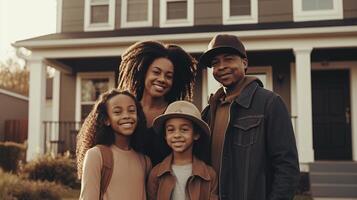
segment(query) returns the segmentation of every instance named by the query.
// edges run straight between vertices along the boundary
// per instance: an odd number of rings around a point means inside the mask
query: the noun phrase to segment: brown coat
[[[208,166],[202,161],[194,157],[192,165],[192,174],[189,178],[186,184],[186,192],[188,195],[190,200],[218,200],[217,191],[218,180],[217,179],[216,174],[212,167]],[[171,167],[173,158],[172,154],[167,157],[160,163],[153,168],[149,176],[147,189],[148,193],[148,200],[170,200],[176,183],[176,179],[174,175]]]

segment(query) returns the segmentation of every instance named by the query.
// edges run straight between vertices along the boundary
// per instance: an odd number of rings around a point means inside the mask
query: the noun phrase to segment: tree
[[[14,58],[9,58],[3,62],[0,61],[0,88],[4,89],[23,95],[28,96],[29,90],[29,71],[27,66],[21,66],[20,62],[22,62],[18,59]]]

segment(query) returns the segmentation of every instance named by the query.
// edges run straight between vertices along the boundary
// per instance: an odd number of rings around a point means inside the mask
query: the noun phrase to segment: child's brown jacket
[[[218,200],[217,192],[217,188],[218,182],[216,174],[212,167],[208,166],[202,161],[194,157],[192,165],[192,174],[189,178],[186,184],[186,192],[190,200]],[[176,179],[174,175],[171,167],[173,158],[172,154],[167,157],[160,163],[154,167],[150,173],[147,186],[148,196],[148,200],[170,200],[174,188],[176,184]]]

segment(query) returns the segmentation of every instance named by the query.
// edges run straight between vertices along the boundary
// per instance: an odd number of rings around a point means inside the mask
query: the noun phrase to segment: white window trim
[[[272,66],[260,66],[252,67],[254,66],[249,66],[247,69],[247,74],[255,76],[253,75],[256,74],[265,74],[266,76],[266,85],[264,85],[264,88],[269,90],[273,91],[273,79]]]
[[[339,19],[343,19],[343,1],[341,0],[333,0],[333,4],[334,8],[330,10],[310,11],[303,11],[302,8],[302,0],[293,0],[293,17],[295,22],[302,21],[309,21],[322,20]]]
[[[148,6],[147,19],[146,21],[142,21],[128,22],[127,19],[128,6],[127,5],[129,0],[122,0],[121,13],[121,27],[125,28],[138,27],[148,27],[152,26],[153,22],[153,0],[147,0],[148,2]]]
[[[250,0],[250,9],[251,7],[250,13],[252,14],[248,15],[236,16],[231,16],[230,11],[230,0],[224,0],[222,1],[223,5],[222,8],[223,20],[223,24],[227,25],[232,24],[243,24],[258,23],[258,0]]]
[[[94,103],[92,102],[81,102],[81,85],[82,79],[88,78],[95,79],[109,78],[108,88],[110,89],[115,87],[114,81],[115,77],[115,72],[79,72],[81,73],[77,73],[76,82],[76,100],[75,115],[75,119],[77,122],[81,121],[81,107],[82,103],[89,104]]]
[[[108,3],[92,3],[91,0],[85,0],[85,6],[84,25],[84,30],[87,31],[99,31],[110,30],[114,30],[115,25],[114,21],[115,17],[115,0],[108,0]],[[106,23],[90,23],[91,11],[91,6],[93,5],[109,5],[108,16],[108,22]]]
[[[194,0],[187,0],[187,17],[186,19],[182,19],[168,20],[167,17],[167,3],[169,2],[184,1],[186,0],[160,0],[160,27],[170,27],[189,26],[193,26],[194,24],[193,15],[194,17]]]

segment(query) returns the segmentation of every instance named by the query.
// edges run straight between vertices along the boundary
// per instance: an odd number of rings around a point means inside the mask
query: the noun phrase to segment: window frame
[[[331,10],[318,10],[304,11],[302,8],[302,1],[304,0],[293,0],[293,19],[295,22],[304,21],[311,21],[326,20],[339,19],[343,19],[343,1],[341,0],[333,0],[333,9]]]
[[[125,28],[138,27],[149,27],[153,25],[153,0],[147,0],[148,2],[148,9],[147,20],[143,21],[137,21],[131,22],[127,21],[128,7],[128,1],[130,0],[122,0],[121,12],[121,27]]]
[[[272,66],[251,66],[247,67],[247,73],[245,73],[249,76],[253,76],[257,74],[260,75],[266,75],[266,85],[264,85],[264,88],[269,90],[273,91],[273,75]]]
[[[235,24],[245,24],[258,23],[258,0],[250,0],[250,15],[232,16],[230,14],[230,0],[222,0],[222,7],[223,23],[224,25]]]
[[[81,119],[82,105],[89,105],[93,104],[94,106],[95,101],[88,101],[82,102],[81,95],[82,91],[81,90],[82,79],[99,79],[108,78],[108,89],[114,88],[115,86],[115,72],[79,72],[78,74],[77,72],[76,83],[76,96],[75,115],[75,120],[79,122]]]
[[[104,2],[96,2],[98,3],[93,2],[93,0],[85,0],[85,4],[84,23],[84,31],[99,31],[110,30],[114,30],[115,24],[115,0],[106,0],[106,2],[102,1]],[[108,5],[108,22],[104,23],[92,23],[90,22],[91,16],[91,7],[97,5]]]
[[[193,26],[194,24],[194,0],[160,0],[160,27],[172,27],[189,26]],[[187,1],[187,18],[185,19],[180,19],[168,20],[167,17],[167,3],[170,2],[180,2],[182,1]]]

